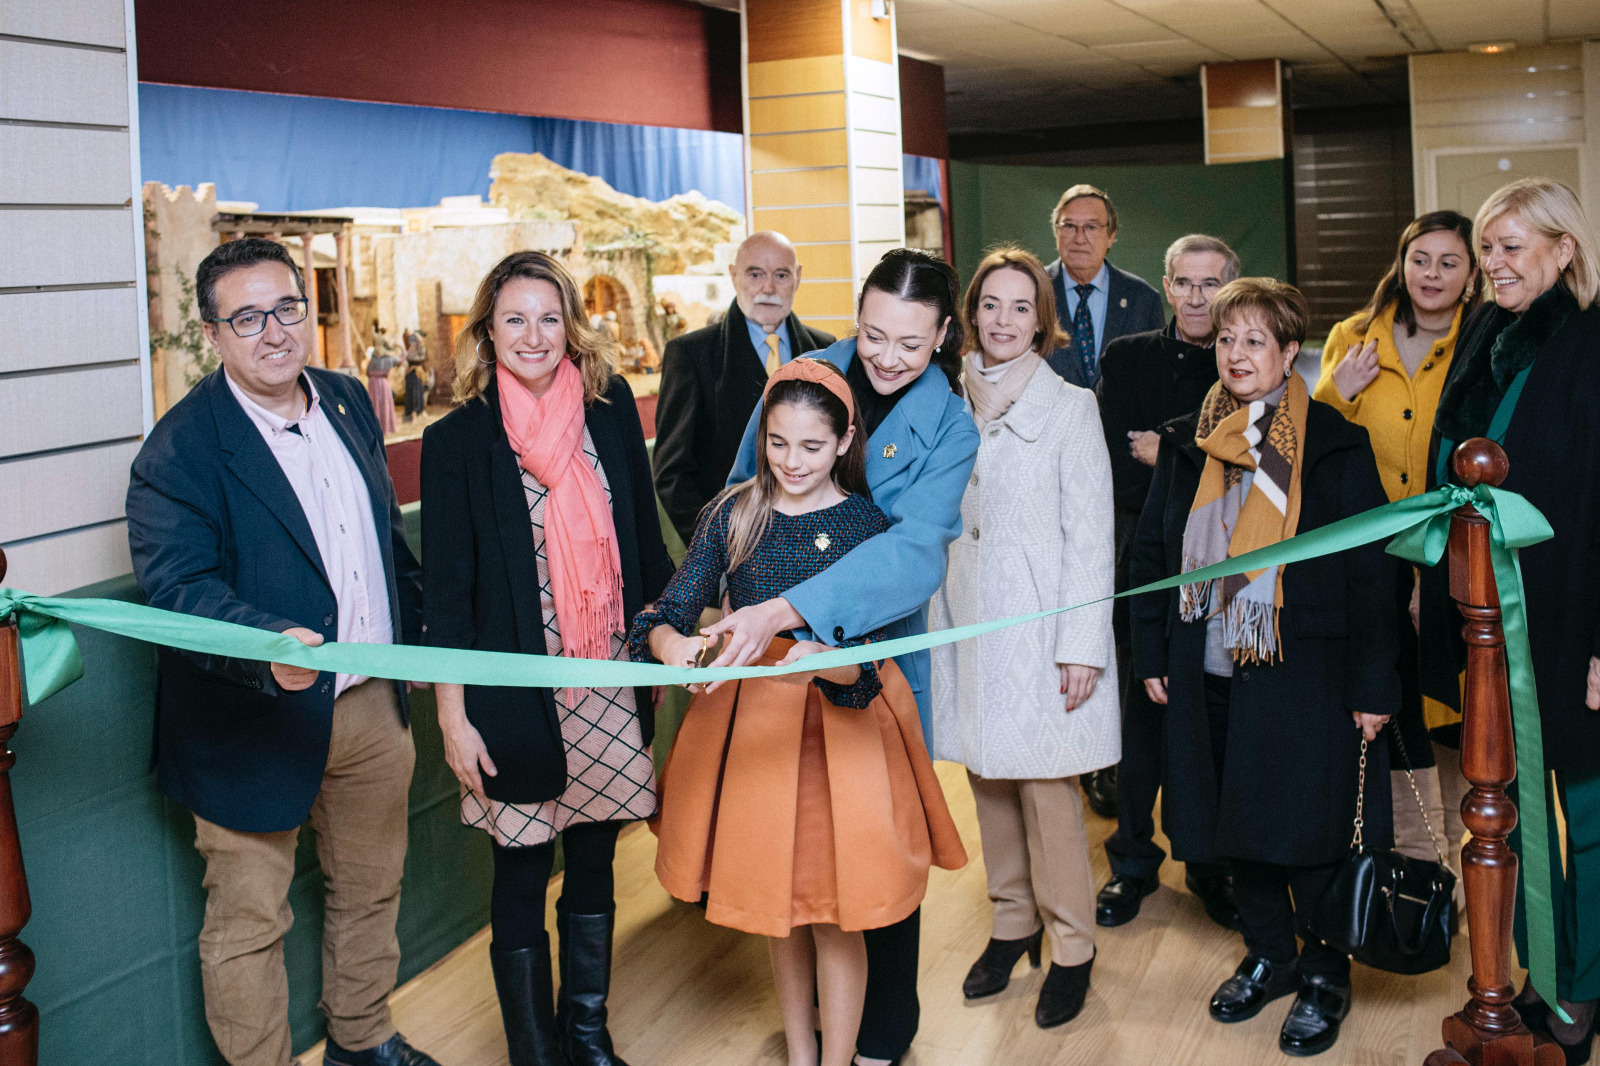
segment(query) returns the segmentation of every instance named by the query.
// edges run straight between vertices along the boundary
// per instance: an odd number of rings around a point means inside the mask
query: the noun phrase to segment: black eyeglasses
[[[228,318],[216,318],[209,320],[213,323],[227,323],[236,335],[242,338],[258,335],[263,331],[269,314],[283,326],[290,326],[306,320],[308,309],[308,301],[305,297],[283,303],[269,311],[252,310],[239,313]]]

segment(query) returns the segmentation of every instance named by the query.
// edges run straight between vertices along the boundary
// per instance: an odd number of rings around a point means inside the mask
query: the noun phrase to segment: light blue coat
[[[930,365],[908,390],[866,445],[866,475],[875,503],[890,518],[892,528],[860,545],[826,570],[783,594],[809,625],[813,638],[832,645],[885,628],[889,639],[927,632],[927,603],[945,580],[948,545],[961,534],[961,502],[976,460],[980,436],[970,415],[939,367]],[[895,658],[915,695],[925,737],[931,749],[930,652],[920,651]],[[755,476],[757,437],[761,408],[759,404],[748,423],[729,481],[730,486]],[[812,354],[846,370],[855,356],[856,342],[852,337]]]

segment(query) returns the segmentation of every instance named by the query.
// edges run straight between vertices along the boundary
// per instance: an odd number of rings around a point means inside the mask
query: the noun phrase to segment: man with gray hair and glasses
[[[1116,555],[1116,591],[1126,590],[1131,543],[1149,488],[1164,423],[1195,411],[1218,379],[1209,307],[1218,290],[1240,275],[1239,257],[1226,243],[1215,237],[1194,233],[1173,241],[1166,253],[1162,288],[1174,314],[1164,328],[1125,336],[1106,345],[1097,394],[1112,466]],[[1117,829],[1105,844],[1113,876],[1097,898],[1097,923],[1103,926],[1121,925],[1138,915],[1142,899],[1159,885],[1158,870],[1166,855],[1155,841],[1152,812],[1164,774],[1164,709],[1151,703],[1140,684],[1124,684],[1121,757],[1116,784]],[[1188,862],[1185,884],[1200,898],[1211,918],[1225,927],[1238,928],[1238,916],[1223,864]],[[1113,623],[1119,662],[1126,665],[1129,631],[1127,601],[1121,599],[1114,608]]]

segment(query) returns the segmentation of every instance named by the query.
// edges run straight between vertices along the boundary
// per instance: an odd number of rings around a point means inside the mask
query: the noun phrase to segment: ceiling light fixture
[[[1514,50],[1517,44],[1514,40],[1473,43],[1468,45],[1468,50],[1474,53],[1490,55],[1500,54]]]

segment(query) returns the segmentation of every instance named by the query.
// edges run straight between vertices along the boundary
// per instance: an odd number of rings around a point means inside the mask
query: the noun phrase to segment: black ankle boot
[[[607,1008],[615,908],[603,914],[591,915],[570,914],[557,902],[560,984],[556,999],[556,1014],[562,1049],[570,1066],[629,1066],[615,1053],[607,1025]]]
[[[1216,1020],[1226,1023],[1240,1022],[1253,1017],[1269,1002],[1293,992],[1300,982],[1297,959],[1282,963],[1275,963],[1257,956],[1246,956],[1231,977],[1220,985],[1210,1001],[1210,1014]]]
[[[1032,967],[1036,969],[1041,965],[1043,928],[1028,937],[1012,940],[990,939],[982,954],[972,965],[963,983],[963,995],[969,1000],[994,995],[1006,988],[1015,965],[1024,954],[1028,956]]]
[[[535,947],[503,952],[491,945],[490,958],[508,1045],[510,1066],[564,1066],[554,1017],[548,934],[541,934],[541,943]]]
[[[1035,1013],[1036,1025],[1042,1029],[1053,1028],[1073,1020],[1082,1010],[1090,984],[1090,975],[1094,961],[1093,954],[1090,960],[1074,966],[1062,966],[1053,962],[1042,986]]]
[[[1298,995],[1282,1026],[1279,1043],[1283,1054],[1299,1057],[1307,1057],[1319,1054],[1331,1048],[1337,1040],[1342,1021],[1348,1014],[1351,1002],[1351,987],[1347,980],[1342,984],[1325,975],[1313,974],[1302,977]]]

